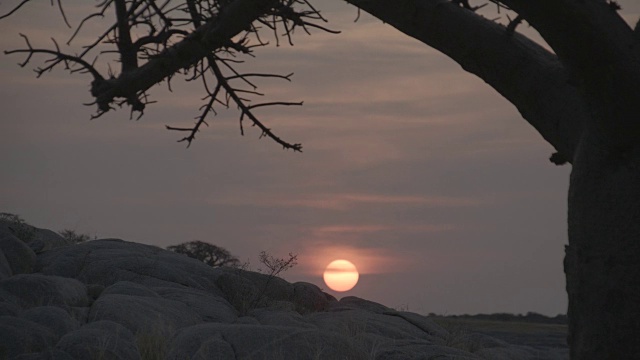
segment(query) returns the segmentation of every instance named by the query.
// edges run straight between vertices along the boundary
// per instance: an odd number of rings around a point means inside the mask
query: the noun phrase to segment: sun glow
[[[350,290],[357,284],[359,278],[359,274],[354,264],[346,260],[339,259],[331,262],[326,268],[323,275],[323,278],[327,286],[334,291],[342,292]]]

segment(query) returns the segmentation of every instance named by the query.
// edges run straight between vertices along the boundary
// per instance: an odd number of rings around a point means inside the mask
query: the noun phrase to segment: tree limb
[[[61,52],[57,43],[52,39],[57,50],[41,49],[33,48],[28,39],[23,33],[19,35],[24,38],[28,48],[26,49],[8,50],[4,51],[4,54],[22,53],[28,53],[27,57],[24,62],[18,64],[22,67],[26,66],[33,54],[46,54],[53,55],[53,58],[49,60],[50,64],[44,68],[40,68],[36,69],[36,73],[40,76],[45,72],[51,69],[57,64],[61,62],[65,63],[66,67],[72,72],[79,71],[76,69],[72,69],[68,63],[73,63],[77,64],[93,76],[95,81],[105,81],[102,76],[93,66],[83,59],[77,56],[65,54]]]
[[[346,0],[350,3],[364,10],[408,35],[432,47],[450,57],[465,69],[481,78],[517,107],[522,115],[558,152],[571,162],[589,112],[575,87],[567,82],[568,74],[556,56],[517,32],[508,37],[505,27],[446,0],[398,0],[392,3],[384,0]]]
[[[115,4],[117,24],[117,36],[116,43],[121,57],[122,71],[124,73],[132,70],[138,67],[137,60],[137,54],[131,38],[128,12],[125,0],[115,0]],[[133,3],[132,8],[137,7]]]
[[[590,118],[594,121],[590,125],[600,134],[607,144],[616,147],[626,147],[635,145],[640,137],[640,121],[636,120],[640,109],[640,93],[637,89],[640,82],[640,48],[636,43],[634,32],[620,16],[611,2],[596,0],[539,0],[535,1],[523,0],[500,0],[505,4],[523,16],[543,37],[559,57],[562,62],[579,81],[578,86],[589,105]]]
[[[233,37],[250,27],[251,23],[266,13],[268,8],[279,2],[275,0],[236,0],[226,7],[224,12],[214,19],[203,24],[188,36],[178,43],[166,49],[143,65],[133,70],[121,73],[117,78],[92,82],[91,93],[96,99],[99,111],[107,111],[115,98],[123,98],[127,99],[133,97],[181,70],[193,66],[209,54],[225,45]]]

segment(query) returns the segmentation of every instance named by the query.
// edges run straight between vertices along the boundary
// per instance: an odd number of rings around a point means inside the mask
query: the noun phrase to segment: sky
[[[221,109],[188,150],[178,134],[164,127],[193,124],[204,93],[199,85],[173,80],[171,93],[163,85],[150,90],[152,103],[139,121],[129,120],[129,110],[123,109],[89,121],[96,108],[82,105],[91,101],[88,75],[71,75],[59,68],[37,79],[32,69],[42,64],[40,57],[24,68],[15,65],[25,59],[22,55],[0,55],[0,165],[0,212],[17,213],[33,225],[54,230],[71,229],[100,238],[117,238],[164,247],[195,239],[224,247],[253,269],[261,268],[256,256],[263,250],[277,257],[298,254],[298,265],[282,275],[287,281],[310,281],[336,297],[357,296],[392,307],[426,314],[523,313],[531,311],[549,315],[565,313],[567,305],[562,261],[567,240],[566,203],[570,166],[555,166],[547,159],[554,151],[502,96],[448,58],[365,14],[356,22],[357,11],[339,0],[324,0],[316,4],[339,35],[314,32],[311,37],[297,32],[294,45],[260,47],[243,66],[250,70],[294,75],[291,83],[266,79],[258,83],[268,101],[304,101],[304,106],[264,109],[256,114],[287,142],[303,143],[303,154],[285,150],[249,126],[241,137],[237,111]],[[52,35],[63,44],[70,34],[49,2],[33,2],[12,17],[0,20],[0,51],[24,46],[19,32],[29,36],[34,46],[49,46]],[[353,261],[361,275],[358,285],[344,294],[331,291],[322,281],[323,269],[335,258]],[[64,7],[73,26],[91,9],[79,1],[68,1]],[[620,0],[625,18],[631,22],[640,16],[640,3]],[[82,33],[77,44],[91,41],[99,29],[97,25]],[[18,1],[0,3],[0,13],[4,13]]]

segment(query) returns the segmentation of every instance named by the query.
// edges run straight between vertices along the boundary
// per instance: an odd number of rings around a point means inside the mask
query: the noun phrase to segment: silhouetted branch
[[[69,66],[69,62],[78,64],[85,70],[93,75],[95,81],[103,81],[104,79],[99,72],[95,69],[93,65],[78,57],[62,53],[59,49],[58,45],[53,38],[52,40],[57,50],[41,49],[32,48],[27,36],[21,34],[19,35],[25,39],[28,49],[20,49],[3,51],[5,54],[22,53],[27,53],[28,55],[24,62],[18,64],[22,67],[26,66],[29,62],[34,54],[40,53],[54,55],[53,59],[45,60],[49,62],[53,63],[44,68],[35,69],[39,77],[45,72],[50,70],[61,62],[65,63],[67,69],[74,73],[78,70],[74,70]]]
[[[290,81],[291,74],[285,75],[235,71],[235,66],[243,62],[239,55],[253,56],[252,48],[269,44],[260,35],[265,29],[274,31],[276,40],[284,35],[292,45],[293,32],[300,27],[308,34],[313,28],[332,33],[339,33],[319,24],[327,21],[308,0],[200,0],[164,1],[160,3],[155,0],[101,0],[96,5],[97,10],[84,17],[68,39],[67,46],[77,39],[80,32],[91,21],[109,16],[113,19],[89,44],[84,45],[78,55],[67,55],[55,41],[52,49],[34,49],[24,35],[28,48],[9,51],[5,53],[27,53],[27,58],[20,66],[25,66],[34,54],[46,54],[54,56],[44,61],[47,66],[36,69],[39,76],[63,62],[71,72],[86,71],[92,74],[91,91],[97,111],[91,118],[96,118],[111,110],[126,105],[140,117],[149,103],[146,91],[165,79],[171,91],[170,80],[177,74],[184,75],[186,81],[201,80],[207,99],[193,127],[180,127],[166,126],[169,130],[189,132],[187,136],[178,141],[185,141],[190,145],[208,116],[217,114],[214,107],[234,105],[238,108],[242,133],[242,121],[248,118],[261,132],[261,136],[269,137],[285,148],[301,151],[301,144],[291,144],[279,138],[253,113],[254,109],[270,106],[302,105],[301,102],[267,101],[251,105],[252,97],[263,96],[254,80],[258,78],[276,78]],[[121,66],[119,73],[113,70],[113,58],[104,54],[117,54]],[[99,60],[98,65],[108,67],[107,77],[100,76],[94,64]],[[24,0],[5,17],[15,12],[29,0]],[[95,54],[93,63],[86,59],[90,53]],[[67,23],[60,1],[56,0]]]
[[[550,157],[549,160],[556,165],[561,166],[559,165],[563,165],[569,162],[569,161],[565,156],[558,152],[554,152]]]
[[[10,16],[16,12],[24,5],[31,0],[23,0],[11,10],[7,13],[3,15],[0,15],[0,20]],[[64,10],[62,6],[61,0],[57,0],[57,4],[62,17],[65,24],[70,28],[72,27],[69,22],[67,18]],[[53,5],[53,1],[51,1],[51,5]]]
[[[198,118],[198,120],[194,126],[190,128],[180,128],[172,127],[167,125],[166,129],[170,130],[179,131],[187,131],[191,133],[189,135],[177,141],[180,142],[187,141],[187,147],[189,147],[194,139],[197,132],[202,124],[208,125],[205,120],[210,111],[215,111],[213,109],[213,105],[216,100],[218,93],[221,88],[219,84],[211,95],[209,102],[204,106],[204,110]]]
[[[254,126],[257,126],[262,132],[260,138],[267,136],[284,147],[283,148],[301,152],[302,148],[302,144],[292,144],[285,141],[278,137],[257,118],[253,113],[250,106],[247,106],[243,100],[237,95],[237,90],[232,87],[222,73],[220,69],[217,65],[214,58],[208,56],[209,66],[215,75],[220,85],[225,90],[227,95],[231,98],[241,111],[240,120],[241,132],[243,135],[242,122],[246,115],[251,120]]]
[[[506,29],[506,32],[507,36],[512,36],[515,31],[516,27],[524,20],[522,16],[518,15],[512,20],[510,18],[510,21]]]
[[[454,3],[468,10],[470,10],[474,12],[484,7],[489,4],[488,3],[484,3],[480,5],[476,6],[471,6],[469,0],[450,0]]]
[[[58,7],[65,23],[68,26],[66,27],[72,28],[72,27],[69,22],[64,11],[64,9],[62,5],[61,0],[57,0]]]
[[[0,20],[9,16],[10,16],[20,9],[20,8],[28,2],[31,0],[22,0],[21,3],[16,6],[6,14],[0,16]]]
[[[117,23],[117,35],[116,42],[118,50],[120,54],[122,67],[122,72],[126,72],[134,69],[138,67],[136,49],[132,42],[129,23],[130,21],[125,0],[114,0],[115,4]],[[135,2],[131,7],[135,8]]]
[[[251,110],[257,108],[262,107],[279,105],[284,106],[302,106],[304,102],[269,102],[267,103],[263,103],[247,106],[247,109]]]
[[[495,4],[496,6],[496,11],[499,13],[501,13],[501,9],[504,9],[510,11],[511,9],[510,7],[506,5],[500,0],[489,0],[490,2]]]

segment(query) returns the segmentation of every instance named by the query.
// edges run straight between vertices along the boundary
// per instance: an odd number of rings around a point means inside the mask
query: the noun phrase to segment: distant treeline
[[[466,314],[460,315],[438,315],[430,312],[429,316],[440,317],[444,318],[465,319],[487,320],[521,322],[555,324],[568,324],[568,319],[567,315],[559,314],[554,317],[550,317],[534,312],[528,312],[526,315],[520,314],[503,313],[483,314],[470,315]]]

